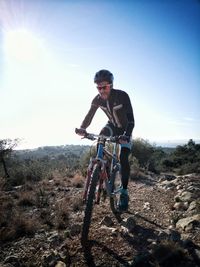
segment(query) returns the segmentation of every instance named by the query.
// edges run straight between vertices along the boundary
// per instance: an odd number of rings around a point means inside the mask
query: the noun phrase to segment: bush
[[[32,237],[39,228],[39,224],[37,220],[31,217],[25,216],[16,210],[8,217],[10,217],[6,224],[5,223],[4,227],[1,227],[0,234],[0,238],[1,242],[11,241],[16,239],[20,237],[27,236]]]
[[[200,173],[200,163],[198,162],[194,163],[188,163],[183,165],[177,170],[177,174],[180,175],[182,175],[192,173]]]
[[[32,193],[28,192],[24,191],[26,192],[20,192],[18,195],[19,198],[18,203],[19,206],[33,206],[35,204],[34,197]]]
[[[56,203],[55,209],[56,215],[55,220],[56,218],[56,225],[57,229],[61,230],[66,228],[69,224],[69,206],[67,204],[69,200],[66,198]]]
[[[77,173],[72,180],[72,185],[77,188],[82,188],[84,185],[84,178],[82,177],[83,176]]]
[[[80,197],[76,198],[73,200],[72,208],[74,212],[82,211],[83,209],[83,199]]]

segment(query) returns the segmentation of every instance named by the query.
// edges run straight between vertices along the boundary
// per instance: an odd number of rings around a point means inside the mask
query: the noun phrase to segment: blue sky
[[[24,138],[21,147],[35,147],[43,145],[76,144],[83,142],[74,133],[74,128],[79,126],[89,108],[91,100],[97,93],[93,80],[94,73],[101,68],[106,68],[113,72],[115,79],[114,87],[124,90],[130,95],[135,115],[136,124],[133,135],[154,141],[185,139],[193,138],[200,139],[200,109],[199,105],[200,95],[200,0],[177,0],[159,1],[155,0],[115,1],[45,1],[1,0],[0,7],[0,138]],[[108,119],[99,109],[88,131],[98,132]]]

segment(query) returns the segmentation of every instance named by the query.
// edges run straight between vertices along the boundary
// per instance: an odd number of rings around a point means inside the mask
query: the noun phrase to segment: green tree
[[[154,151],[154,149],[152,145],[146,140],[139,138],[134,140],[133,145],[131,151],[133,156],[136,157],[141,167],[146,168],[148,168],[148,166],[150,162],[151,156],[153,155]]]

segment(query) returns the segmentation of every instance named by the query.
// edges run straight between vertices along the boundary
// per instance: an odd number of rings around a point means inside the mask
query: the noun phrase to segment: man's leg
[[[115,128],[113,124],[109,122],[102,128],[101,132],[100,130],[100,135],[108,136],[108,137],[116,135],[115,134]],[[97,144],[97,152],[98,150],[98,142]]]
[[[128,156],[129,158],[131,144],[127,144],[125,145],[121,145],[120,157],[121,169],[121,180],[122,186],[120,198],[119,205],[119,210],[124,211],[126,211],[128,208],[128,200],[129,202],[128,192],[127,190],[129,178],[130,172],[130,166]]]
[[[112,123],[108,122],[102,129],[100,133],[100,135],[104,135],[110,137],[110,136],[114,136],[115,135],[115,131],[114,126]]]
[[[127,189],[128,183],[130,172],[130,167],[129,160],[128,158],[130,153],[130,149],[126,147],[122,147],[121,150],[120,157],[121,169],[122,181],[122,185],[123,189]]]

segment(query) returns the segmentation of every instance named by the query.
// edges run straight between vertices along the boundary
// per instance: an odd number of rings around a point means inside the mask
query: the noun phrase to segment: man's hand
[[[130,137],[125,135],[120,135],[119,138],[119,143],[121,144],[125,144],[129,143],[130,139]]]
[[[76,128],[75,131],[75,133],[79,135],[80,136],[85,136],[87,133],[86,129],[82,128]]]

